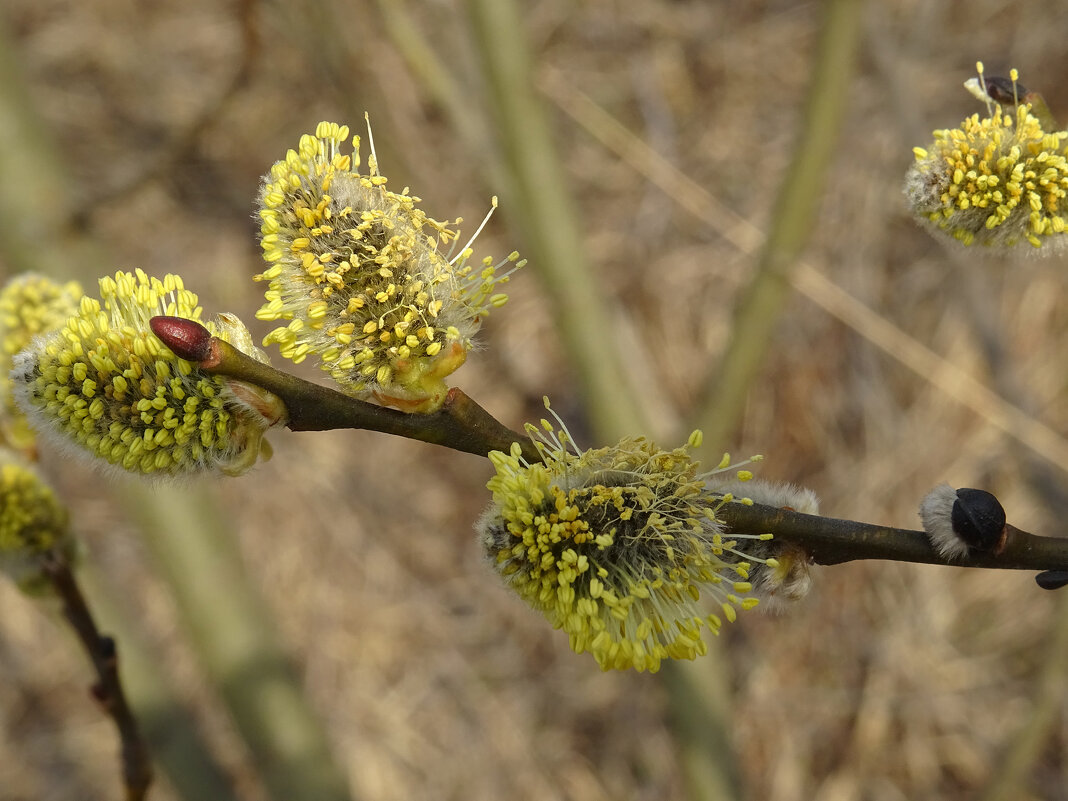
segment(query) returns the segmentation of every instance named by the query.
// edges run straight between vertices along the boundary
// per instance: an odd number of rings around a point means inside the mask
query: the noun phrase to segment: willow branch
[[[1008,524],[1004,544],[994,553],[971,552],[968,557],[958,560],[948,560],[932,549],[925,532],[804,514],[789,510],[755,504],[728,503],[715,513],[733,530],[749,532],[771,532],[776,539],[797,544],[818,564],[830,565],[865,559],[888,560],[962,567],[1028,570],[1068,570],[1068,539],[1035,536]]]
[[[370,404],[288,374],[250,358],[218,338],[197,322],[173,317],[155,317],[151,322],[154,333],[180,357],[193,362],[206,371],[257,385],[277,395],[289,410],[288,427],[295,431],[327,430],[348,428],[372,430],[441,445],[455,450],[484,456],[494,450],[507,451],[513,442],[519,443],[528,462],[542,460],[529,437],[509,429],[457,388],[450,389],[444,407],[431,415],[410,414]],[[715,513],[734,531],[757,534],[771,532],[775,538],[800,545],[815,563],[829,565],[864,559],[875,559],[969,567],[1068,572],[1068,539],[1039,537],[1007,525],[1004,544],[994,553],[973,552],[967,559],[949,560],[933,550],[924,532],[811,515],[755,504],[727,503]]]
[[[126,698],[119,675],[116,643],[111,637],[101,634],[69,565],[61,556],[56,555],[45,562],[44,570],[62,602],[64,615],[74,630],[97,674],[97,680],[92,688],[92,693],[107,715],[114,721],[120,737],[122,769],[126,801],[142,801],[146,796],[152,780],[151,758],[137,722]]]
[[[208,330],[198,323],[180,318],[159,316],[151,320],[152,329],[158,337],[180,357],[195,363],[206,372],[228,376],[266,389],[281,399],[288,410],[287,427],[295,431],[317,431],[339,429],[359,429],[376,431],[443,446],[458,451],[485,456],[492,450],[509,451],[512,443],[518,442],[527,461],[540,461],[541,457],[528,437],[507,428],[458,388],[450,389],[441,410],[430,414],[410,414],[372,404],[283,372],[249,357],[222,340],[212,336]]]

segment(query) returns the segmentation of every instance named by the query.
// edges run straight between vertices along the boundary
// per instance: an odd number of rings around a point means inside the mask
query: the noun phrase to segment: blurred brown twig
[[[137,721],[129,705],[121,682],[117,649],[114,639],[101,633],[67,561],[59,554],[53,554],[44,561],[44,571],[62,602],[64,616],[70,624],[92,663],[97,679],[92,688],[92,694],[117,728],[121,745],[122,770],[126,801],[140,801],[145,798],[153,778],[151,759]]]

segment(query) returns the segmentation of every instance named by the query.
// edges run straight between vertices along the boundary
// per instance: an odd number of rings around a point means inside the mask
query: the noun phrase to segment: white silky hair
[[[706,483],[706,490],[719,494],[731,494],[736,501],[748,498],[755,503],[780,508],[788,508],[801,513],[815,515],[819,514],[819,499],[812,490],[785,482],[775,482],[762,479],[752,479],[744,482],[734,477],[726,477],[722,480],[712,476]]]
[[[944,558],[955,559],[967,557],[970,548],[954,530],[952,524],[952,508],[957,499],[957,491],[948,484],[943,483],[932,489],[923,499],[919,508],[919,513],[924,529],[933,548]]]

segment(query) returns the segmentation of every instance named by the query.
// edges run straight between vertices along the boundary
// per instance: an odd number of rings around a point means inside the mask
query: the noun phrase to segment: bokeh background
[[[210,500],[274,626],[354,797],[370,799],[687,799],[687,773],[662,676],[604,673],[502,587],[483,563],[471,527],[487,500],[488,461],[367,432],[276,432],[274,459],[243,478],[181,489]],[[253,201],[261,175],[322,118],[360,126],[370,112],[381,169],[395,187],[410,185],[432,217],[482,219],[501,163],[475,37],[463,2],[207,2],[6,0],[1,13],[7,91],[24,93],[40,136],[21,147],[53,147],[65,182],[51,218],[20,221],[42,253],[60,243],[92,253],[65,266],[93,290],[89,265],[182,274],[208,312],[235,311],[262,337],[270,327],[252,320],[262,293]],[[822,17],[821,3],[678,0],[543,0],[523,4],[523,30],[585,247],[632,384],[657,438],[679,437],[730,332],[732,310],[757,261],[724,227],[695,218],[565,111],[580,92],[740,217],[767,231],[800,124]],[[730,692],[730,757],[748,800],[981,799],[1023,758],[1009,799],[1068,799],[1066,600],[1019,573],[865,562],[819,569],[813,594],[785,617],[745,614],[720,637],[724,657],[684,668]],[[1068,3],[898,0],[868,4],[841,129],[804,260],[883,317],[1011,399],[1062,437],[1068,430],[1066,259],[974,253],[943,246],[907,217],[900,187],[914,147],[982,107],[960,87],[981,58],[992,75],[1013,68],[1068,121]],[[798,294],[785,306],[740,426],[718,449],[767,455],[759,474],[813,487],[827,515],[916,528],[918,500],[936,482],[994,490],[1017,526],[1043,535],[1064,535],[1068,465],[1045,460]],[[0,584],[0,800],[116,798],[115,733],[87,696],[88,666],[56,612]],[[210,675],[200,665],[164,574],[117,481],[43,451],[44,468],[68,501],[108,605],[101,626],[125,632],[153,659],[148,682],[167,686],[219,762],[234,800],[261,801],[270,797]],[[596,444],[539,264],[533,262],[509,284],[510,304],[487,320],[480,349],[454,377],[459,386],[512,428],[539,417],[547,393],[583,445]],[[521,224],[502,193],[502,207],[478,241],[478,254],[525,250]],[[433,81],[443,74],[460,90],[446,109]],[[7,246],[0,251],[3,276],[26,264]],[[164,771],[151,797],[181,797]],[[293,371],[319,381],[311,365]]]

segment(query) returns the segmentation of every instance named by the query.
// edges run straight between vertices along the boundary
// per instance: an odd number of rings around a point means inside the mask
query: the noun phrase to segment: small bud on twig
[[[943,484],[931,490],[921,503],[920,514],[925,530],[932,545],[941,555],[950,559],[967,557],[972,550],[997,554],[1003,549],[1006,538],[1006,518],[1004,510],[997,498],[990,493],[982,490],[967,488],[955,490],[948,485]]]
[[[995,496],[988,492],[978,489],[962,488],[957,490],[957,498],[952,507],[951,520],[953,530],[968,546],[979,550],[996,552],[1004,541],[1006,518],[1004,509]]]
[[[193,320],[171,316],[157,316],[150,319],[151,330],[176,356],[191,362],[198,363],[208,358],[211,354],[211,346],[212,334],[205,326]]]

